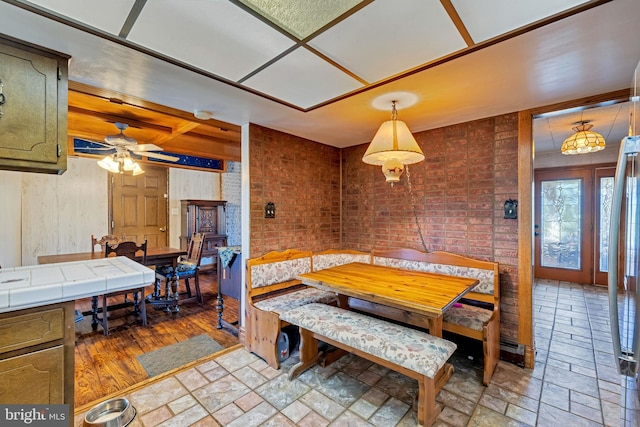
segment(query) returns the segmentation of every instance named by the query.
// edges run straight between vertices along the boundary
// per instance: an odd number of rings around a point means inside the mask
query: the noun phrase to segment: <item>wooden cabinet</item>
[[[74,414],[74,348],[75,336],[74,313],[74,301],[3,313],[0,314],[0,386],[0,401],[4,404],[69,404],[69,414]]]
[[[216,270],[218,258],[217,249],[218,247],[227,245],[226,224],[226,201],[214,200],[197,200],[189,199],[187,200],[181,200],[181,233],[180,240],[182,249],[187,250],[189,241],[194,232],[203,233],[205,237],[201,265],[203,270]]]
[[[0,37],[0,169],[61,174],[67,169],[67,128],[68,56],[55,52],[23,43],[10,38]]]

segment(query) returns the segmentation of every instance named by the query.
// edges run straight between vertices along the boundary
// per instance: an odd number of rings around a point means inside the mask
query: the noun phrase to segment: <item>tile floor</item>
[[[529,371],[501,360],[488,388],[481,385],[480,361],[458,351],[452,360],[456,371],[437,397],[443,408],[435,426],[625,426],[640,426],[640,410],[635,381],[623,382],[613,366],[606,290],[556,281],[539,281],[535,289],[534,311],[537,354],[535,368]],[[129,426],[239,426],[243,427],[262,426],[284,427],[291,426],[415,426],[417,422],[412,403],[417,390],[416,381],[349,354],[326,368],[314,367],[291,383],[285,374],[297,359],[293,355],[279,371],[271,369],[260,359],[240,347],[232,351],[152,383],[126,395],[137,410],[137,416]],[[74,425],[82,426],[83,414],[77,414]]]

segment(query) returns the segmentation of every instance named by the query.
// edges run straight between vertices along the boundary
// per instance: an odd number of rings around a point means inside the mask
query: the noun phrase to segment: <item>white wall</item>
[[[563,167],[609,163],[616,163],[619,149],[619,144],[607,144],[604,150],[593,153],[574,155],[564,155],[559,152],[555,152],[535,153],[534,160],[534,169]]]
[[[7,267],[37,264],[38,255],[90,251],[90,234],[106,234],[108,222],[107,172],[97,166],[95,160],[69,157],[68,162],[68,170],[62,175],[0,171],[0,188],[2,201],[0,205],[0,235],[2,239],[0,250],[0,265]]]
[[[22,208],[21,204],[22,182],[23,174],[18,172],[4,171],[0,171],[0,267],[12,267],[21,265],[21,253],[22,249],[21,240],[21,216]]]
[[[171,168],[169,172],[169,216],[170,238],[169,246],[177,248],[180,248],[181,218],[181,207],[180,200],[189,199],[220,200],[220,173],[205,172],[185,169]]]

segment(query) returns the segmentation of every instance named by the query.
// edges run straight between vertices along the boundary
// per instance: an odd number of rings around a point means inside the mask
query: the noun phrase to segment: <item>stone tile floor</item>
[[[459,351],[452,359],[456,371],[437,397],[443,408],[435,426],[625,426],[640,426],[640,408],[635,381],[623,381],[616,371],[612,354],[606,289],[554,281],[540,280],[535,287],[534,313],[537,356],[534,369],[524,369],[501,360],[488,388],[481,385],[481,361]],[[278,372],[254,355],[239,347],[231,351],[207,360],[125,394],[138,412],[130,426],[241,426],[305,427],[320,426],[414,426],[418,423],[412,403],[417,391],[417,383],[411,379],[352,355],[347,355],[326,368],[315,367],[290,383],[285,374],[297,360],[293,355]],[[77,414],[74,425],[81,426],[84,414]]]

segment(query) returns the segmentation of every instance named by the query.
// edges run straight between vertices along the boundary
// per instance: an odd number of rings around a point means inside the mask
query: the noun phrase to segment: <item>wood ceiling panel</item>
[[[123,133],[141,143],[150,143],[155,144],[170,152],[207,158],[240,161],[240,148],[241,130],[239,126],[215,120],[198,120],[190,113],[177,110],[83,85],[70,82],[69,98],[68,131],[69,136],[99,142],[103,141],[105,136],[117,134],[118,130],[114,123],[121,122],[130,125]]]

